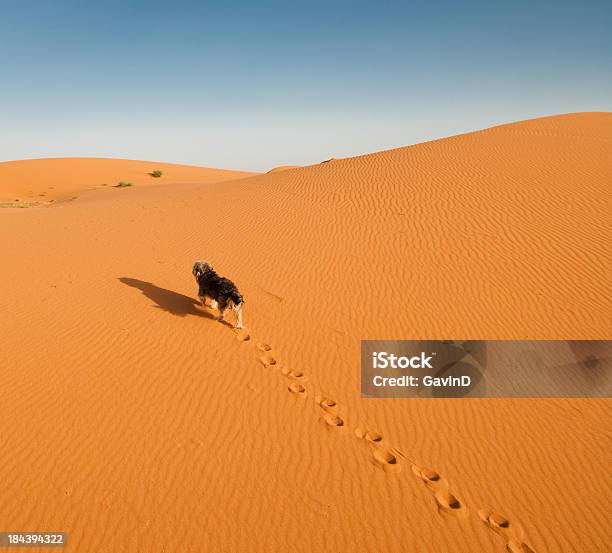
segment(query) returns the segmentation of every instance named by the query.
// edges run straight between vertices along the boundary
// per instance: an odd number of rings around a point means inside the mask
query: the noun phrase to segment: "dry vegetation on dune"
[[[599,552],[608,550],[609,458],[605,433],[610,424],[610,400],[551,399],[517,400],[363,400],[359,398],[359,340],[370,338],[610,339],[610,199],[612,114],[592,113],[543,118],[365,156],[237,179],[227,174],[169,183],[171,169],[158,163],[143,166],[144,182],[129,174],[90,174],[96,182],[132,181],[138,185],[122,193],[108,187],[52,208],[0,211],[0,246],[9,262],[0,274],[0,353],[2,357],[0,419],[0,475],[4,488],[0,511],[3,528],[14,530],[53,529],[68,531],[72,550],[104,552],[168,551],[501,552]],[[212,310],[198,306],[190,265],[203,257],[238,284],[245,297],[246,332],[234,333],[230,325],[214,322]],[[79,161],[58,161],[54,175],[71,175]],[[41,176],[32,192],[53,186]],[[152,179],[146,172],[160,168],[164,178]]]

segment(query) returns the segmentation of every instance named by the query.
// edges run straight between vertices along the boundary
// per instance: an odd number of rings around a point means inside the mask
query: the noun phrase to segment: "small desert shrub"
[[[155,170],[148,174],[150,174],[150,176],[157,178],[161,177],[163,174],[164,173],[160,170]]]
[[[114,186],[120,188],[133,186],[132,183],[123,181],[119,181],[121,182]]]

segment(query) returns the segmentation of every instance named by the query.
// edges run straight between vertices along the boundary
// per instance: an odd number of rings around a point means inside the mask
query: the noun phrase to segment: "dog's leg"
[[[199,299],[202,306],[206,306],[207,305],[206,300],[206,296],[199,296]]]
[[[227,306],[227,302],[223,301],[219,302],[214,302],[217,304],[217,308],[219,312],[218,317],[217,315],[216,320],[221,321],[223,320],[225,310],[226,310]]]
[[[235,325],[235,329],[240,329],[244,328],[243,322],[242,311],[243,304],[241,303],[239,304],[234,306],[234,309],[237,317],[237,321]]]
[[[218,302],[216,300],[212,299],[210,305],[212,309],[217,309],[218,307]]]

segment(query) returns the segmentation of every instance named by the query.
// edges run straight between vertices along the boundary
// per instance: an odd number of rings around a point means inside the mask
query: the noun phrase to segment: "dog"
[[[244,328],[242,311],[244,300],[234,283],[230,280],[224,277],[219,276],[208,262],[204,261],[196,261],[193,266],[192,272],[199,287],[198,296],[200,301],[203,306],[207,305],[206,300],[211,299],[211,308],[219,308],[219,315],[215,318],[220,322],[223,318],[225,310],[229,307],[236,313],[236,321],[234,328],[239,329]]]

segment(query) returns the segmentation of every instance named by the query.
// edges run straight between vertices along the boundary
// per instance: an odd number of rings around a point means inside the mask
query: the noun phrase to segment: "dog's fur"
[[[206,298],[210,299],[212,308],[218,308],[220,313],[216,320],[222,320],[226,308],[229,307],[235,312],[237,320],[234,326],[236,329],[244,328],[242,317],[242,311],[244,300],[234,283],[230,280],[217,274],[211,265],[205,261],[196,261],[193,266],[192,272],[199,286],[198,295],[202,305],[206,305]]]

